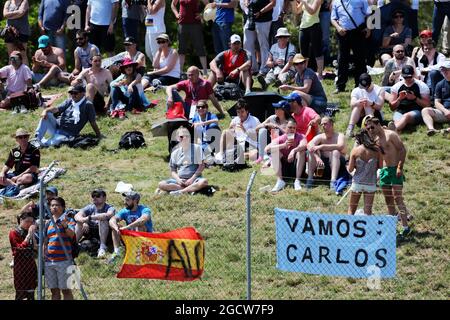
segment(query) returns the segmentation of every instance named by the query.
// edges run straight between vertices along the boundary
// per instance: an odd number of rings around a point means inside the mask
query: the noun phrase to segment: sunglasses
[[[15,138],[17,139],[26,139],[30,136],[19,136],[17,137]]]
[[[375,128],[375,126],[369,126],[365,128],[368,130],[368,131],[376,129]]]
[[[293,64],[295,65],[300,65],[305,64],[306,61],[301,62],[295,63]]]
[[[162,44],[168,42],[164,40],[160,40],[156,42],[159,44]]]
[[[99,195],[92,195],[92,198],[100,198],[103,196]]]
[[[204,105],[199,105],[198,104],[197,109],[205,109],[208,107]]]

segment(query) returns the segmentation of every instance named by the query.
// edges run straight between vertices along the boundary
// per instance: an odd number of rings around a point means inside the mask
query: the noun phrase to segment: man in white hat
[[[229,49],[218,54],[210,63],[211,72],[208,80],[214,88],[215,82],[221,83],[225,82],[242,83],[245,85],[245,91],[247,95],[251,90],[251,79],[249,70],[251,65],[251,61],[248,53],[242,47],[240,35],[234,34],[230,38],[230,49]]]
[[[427,127],[427,134],[431,136],[438,132],[434,127],[434,123],[450,123],[450,61],[446,60],[441,66],[440,69],[444,79],[439,82],[438,83],[435,88],[435,92],[434,103],[435,108],[429,107],[425,108],[421,111],[424,123]],[[448,132],[448,129],[445,130]]]
[[[290,43],[290,34],[287,28],[278,28],[276,36],[277,42],[271,47],[268,58],[265,64],[265,68],[258,74],[257,79],[261,85],[262,89],[266,90],[269,84],[275,82],[276,87],[286,83],[295,76],[295,71],[293,67],[293,59],[296,53],[296,49],[294,45]]]

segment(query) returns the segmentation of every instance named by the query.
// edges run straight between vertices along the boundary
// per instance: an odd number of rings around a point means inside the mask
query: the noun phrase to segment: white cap
[[[233,43],[238,42],[242,42],[241,39],[241,37],[239,35],[235,34],[233,34],[230,38],[230,42]]]
[[[440,68],[450,69],[450,60],[446,60],[441,64]]]

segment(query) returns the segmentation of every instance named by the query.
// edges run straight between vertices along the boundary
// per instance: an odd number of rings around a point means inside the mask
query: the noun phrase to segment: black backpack
[[[234,83],[226,83],[222,84],[217,84],[214,90],[215,95],[218,100],[237,100],[243,97],[244,93],[242,89],[240,88],[238,84]]]
[[[131,131],[124,134],[123,134],[119,142],[119,148],[122,149],[126,149],[146,147],[146,145],[144,137],[142,132],[138,131]]]

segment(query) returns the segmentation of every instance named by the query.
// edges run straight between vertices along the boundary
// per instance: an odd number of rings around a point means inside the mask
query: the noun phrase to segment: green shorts
[[[380,187],[387,186],[398,185],[402,185],[405,180],[404,174],[403,176],[399,177],[398,179],[396,175],[397,167],[384,167],[380,169]]]

